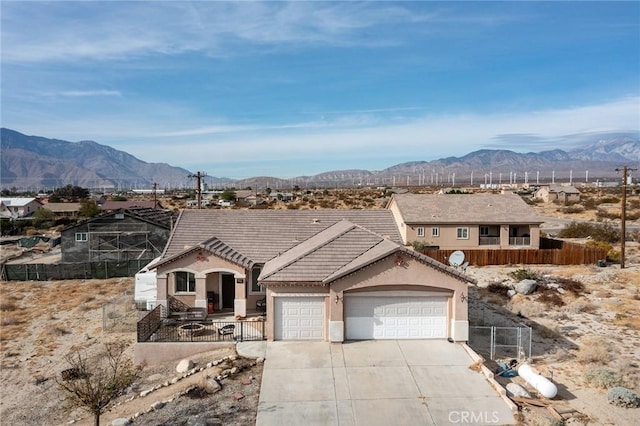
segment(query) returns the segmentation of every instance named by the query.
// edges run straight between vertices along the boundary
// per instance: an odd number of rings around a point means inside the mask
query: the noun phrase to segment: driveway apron
[[[473,362],[462,346],[442,340],[379,340],[350,342],[335,344],[324,342],[268,342],[267,347],[256,424],[260,426],[315,425],[355,425],[359,426],[477,424],[490,425],[515,424],[512,413],[483,375],[467,368]]]

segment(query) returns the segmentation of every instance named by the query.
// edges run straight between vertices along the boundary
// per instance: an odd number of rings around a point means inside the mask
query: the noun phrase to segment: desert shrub
[[[607,364],[611,359],[611,346],[609,342],[600,337],[593,337],[595,338],[586,339],[580,347],[577,357],[579,361],[584,363]]]
[[[5,326],[16,325],[21,323],[20,319],[18,317],[10,316],[4,315],[6,316],[3,316],[0,322],[0,325]]]
[[[586,210],[595,210],[597,207],[597,203],[595,199],[591,198],[586,198],[582,200],[582,204]]]
[[[584,285],[580,282],[574,279],[570,278],[563,277],[559,277],[554,279],[563,289],[576,295],[583,293],[585,289]]]
[[[510,289],[510,287],[501,282],[492,282],[488,284],[487,289],[490,293],[497,294],[506,297],[508,297],[508,292]]]
[[[610,212],[606,210],[602,209],[598,209],[596,213],[596,217],[599,219],[609,219],[611,220],[616,219],[620,219],[621,215],[619,212]]]
[[[13,299],[11,299],[7,298],[7,299],[1,301],[0,304],[0,311],[4,312],[8,312],[17,310],[19,308],[18,307]]]
[[[558,236],[562,238],[585,238],[590,237],[595,240],[607,242],[611,243],[619,241],[620,235],[619,230],[610,224],[581,223],[573,221],[566,227],[559,232]]]
[[[626,215],[626,220],[634,221],[640,218],[640,211],[631,211],[627,210]]]
[[[635,408],[640,407],[640,399],[636,393],[630,390],[623,387],[617,387],[610,388],[607,394],[607,398],[609,403],[617,406],[628,408]]]
[[[579,205],[569,205],[571,206],[567,206],[562,209],[562,212],[568,214],[573,214],[580,213],[584,212],[585,208]]]
[[[560,296],[555,290],[547,291],[543,293],[538,297],[538,301],[548,306],[560,307],[565,305],[565,303]]]
[[[601,198],[600,197],[597,201],[597,204],[615,204],[620,203],[620,198],[619,198],[615,196],[606,196]]]
[[[580,298],[570,304],[566,306],[566,312],[570,314],[587,313],[595,311],[597,309],[595,305],[591,303],[586,299]]]
[[[624,382],[622,375],[616,371],[606,368],[599,368],[595,369],[588,369],[583,374],[583,379],[586,385],[592,387],[602,389],[607,389],[618,386],[622,386]]]
[[[512,278],[517,281],[521,281],[527,279],[539,281],[542,277],[540,273],[536,271],[532,270],[528,268],[521,268],[516,270],[509,273],[508,275]]]
[[[628,200],[628,205],[630,209],[640,209],[640,199],[630,199],[632,200]]]

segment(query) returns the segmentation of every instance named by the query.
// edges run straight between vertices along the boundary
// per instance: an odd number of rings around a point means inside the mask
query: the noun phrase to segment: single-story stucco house
[[[468,284],[476,282],[461,272],[403,246],[393,215],[386,210],[182,210],[161,259],[157,264],[157,302],[170,309],[173,301],[192,307],[209,307],[208,301],[214,300],[214,310],[231,310],[236,317],[244,318],[259,300],[266,299],[266,337],[270,340],[299,340],[310,339],[337,342],[354,339],[443,338],[464,341],[468,339]]]

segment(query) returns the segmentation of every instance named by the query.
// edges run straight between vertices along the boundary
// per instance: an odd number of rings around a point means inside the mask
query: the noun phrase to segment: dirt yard
[[[615,266],[602,267],[590,266],[529,266],[530,270],[547,280],[574,280],[582,285],[578,290],[557,294],[539,290],[528,296],[519,295],[510,297],[489,290],[489,284],[512,282],[509,273],[522,267],[470,267],[467,272],[478,280],[479,286],[470,291],[470,314],[472,325],[515,325],[523,323],[533,328],[533,364],[559,385],[559,395],[551,403],[559,407],[570,406],[582,414],[565,424],[622,425],[636,424],[638,409],[617,408],[607,403],[606,391],[586,381],[584,371],[607,368],[617,373],[622,384],[638,392],[640,379],[640,259],[634,245],[625,270]],[[103,332],[102,304],[111,300],[111,306],[130,306],[132,301],[133,279],[120,279],[46,282],[0,282],[0,299],[2,359],[0,376],[3,382],[0,411],[3,424],[25,425],[38,424],[91,424],[91,417],[80,411],[64,412],[61,396],[56,387],[55,377],[67,367],[63,356],[72,349],[81,348],[96,353],[106,341],[130,341],[133,348],[135,313],[122,324],[112,321],[108,326],[116,331]],[[146,368],[137,388],[122,398],[121,403],[103,417],[103,425],[118,417],[130,417],[146,411],[156,402],[166,403],[165,407],[136,417],[134,425],[184,425],[207,421],[199,424],[243,425],[255,423],[262,367],[240,358],[215,367],[208,368],[173,385],[161,388],[147,396],[140,398],[140,392],[172,380],[176,375],[176,362]],[[220,369],[235,367],[241,371],[222,381],[222,390],[210,396],[199,389],[205,375],[219,375]],[[524,407],[520,421],[526,425],[544,425],[557,424],[545,408]],[[198,368],[234,353],[230,348],[193,358]],[[499,379],[505,384],[509,379]]]
[[[2,353],[0,376],[3,384],[0,397],[0,416],[2,424],[21,425],[64,425],[72,421],[76,424],[93,424],[91,416],[80,410],[65,412],[62,397],[54,381],[67,366],[64,356],[71,350],[84,349],[90,354],[99,352],[107,342],[122,341],[131,343],[127,355],[132,357],[135,338],[134,325],[138,315],[131,308],[133,301],[133,278],[102,280],[76,280],[41,282],[0,282],[0,337]],[[148,411],[155,402],[166,402],[164,407],[138,417],[134,424],[139,425],[163,424],[168,425],[181,425],[193,418],[209,419],[207,424],[241,425],[254,424],[256,414],[262,367],[245,359],[227,360],[216,367],[206,368],[206,364],[236,353],[233,349],[228,348],[194,357],[195,367],[206,369],[174,384],[161,388],[142,398],[139,393],[162,384],[180,375],[175,370],[177,362],[145,367],[137,386],[121,399],[121,404],[102,416],[102,424],[110,424],[111,419],[130,416]],[[198,391],[205,375],[216,376],[222,369],[237,367],[239,372],[223,380],[221,391],[211,395]],[[103,332],[103,302],[110,302],[107,312],[109,328],[116,331]],[[118,318],[124,310],[131,318],[119,323]],[[174,396],[195,387],[179,398]],[[236,399],[238,394],[242,394],[242,399]]]

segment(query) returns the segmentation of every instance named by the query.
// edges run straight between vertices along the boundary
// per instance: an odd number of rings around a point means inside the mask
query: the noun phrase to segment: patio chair
[[[235,329],[235,325],[233,324],[229,324],[222,327],[218,328],[218,333],[223,339],[227,337],[225,336],[229,336],[232,338],[234,337]]]
[[[266,312],[266,297],[261,299],[256,302],[256,310],[263,313]]]

